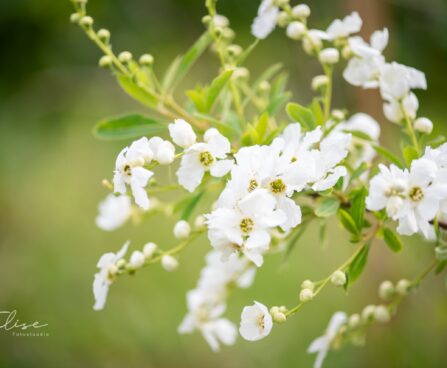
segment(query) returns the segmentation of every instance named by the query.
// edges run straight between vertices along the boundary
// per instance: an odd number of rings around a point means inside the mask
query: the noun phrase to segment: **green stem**
[[[331,111],[332,96],[333,84],[332,78],[333,72],[332,66],[323,65],[323,67],[325,74],[328,78],[328,83],[325,88],[325,93],[323,97],[324,98],[323,102],[324,106],[324,120],[326,123],[329,119]]]

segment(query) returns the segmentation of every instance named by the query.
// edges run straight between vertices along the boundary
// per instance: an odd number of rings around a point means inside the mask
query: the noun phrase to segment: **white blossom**
[[[332,317],[326,330],[324,334],[313,341],[310,345],[307,352],[310,354],[317,353],[317,357],[314,364],[314,368],[321,368],[324,360],[331,347],[331,345],[337,336],[339,332],[341,327],[347,322],[347,315],[343,312],[336,312]]]
[[[362,26],[362,20],[357,12],[353,12],[342,20],[338,19],[335,20],[331,23],[326,31],[327,34],[331,40],[339,38],[345,38],[355,33],[359,32]]]
[[[149,146],[154,154],[154,159],[161,165],[169,165],[174,161],[175,157],[175,148],[172,143],[159,137],[152,137],[149,141]]]
[[[132,252],[129,262],[130,266],[131,266],[136,269],[140,268],[144,265],[145,261],[145,257],[143,253],[140,251],[136,251]]]
[[[274,0],[263,0],[260,5],[257,16],[254,20],[251,27],[251,31],[254,36],[259,39],[264,39],[275,29],[279,12],[279,8],[275,4]]]
[[[110,194],[102,201],[101,201],[98,207],[99,213],[96,218],[96,225],[101,229],[107,231],[111,231],[116,229],[123,225],[130,217],[132,212],[131,199],[126,195],[121,195],[117,196]]]
[[[230,170],[233,164],[233,160],[226,159],[227,155],[231,151],[230,143],[227,138],[222,135],[215,129],[208,129],[204,137],[205,143],[197,143],[185,150],[185,153],[181,160],[180,166],[177,172],[178,181],[188,191],[193,192],[201,182],[206,171],[215,177],[221,177],[227,174]]]
[[[426,134],[430,134],[432,132],[433,128],[433,123],[430,119],[423,117],[419,117],[421,118],[416,119],[414,123],[414,127],[416,131]]]
[[[116,277],[117,267],[116,262],[123,258],[128,249],[129,242],[126,242],[120,250],[116,254],[112,253],[106,253],[102,255],[97,264],[97,267],[100,269],[98,273],[96,273],[94,277],[93,288],[94,297],[95,299],[94,310],[102,310],[105,305],[109,287],[114,281]]]
[[[184,220],[180,220],[175,224],[173,232],[174,232],[174,236],[178,239],[183,240],[188,238],[191,232],[191,228],[188,222]]]
[[[168,128],[169,128],[170,135],[175,144],[183,148],[187,148],[196,143],[196,135],[193,130],[190,124],[185,121],[186,120],[180,119],[176,119],[174,123],[169,124]]]
[[[253,306],[248,306],[244,307],[241,315],[241,319],[239,331],[243,338],[249,341],[256,341],[264,338],[269,335],[273,326],[272,316],[270,315],[269,311],[266,306],[260,303],[255,301]]]
[[[177,259],[169,255],[164,255],[161,259],[161,264],[164,269],[168,272],[172,272],[176,270],[178,268],[179,264]]]
[[[119,154],[116,160],[115,171],[113,180],[114,184],[114,191],[117,193],[126,194],[126,185],[130,186],[133,195],[135,199],[136,204],[142,208],[147,210],[150,204],[148,196],[145,188],[148,183],[149,179],[153,176],[153,172],[145,168],[144,165],[150,163],[153,157],[153,152],[146,137],[142,138],[133,142],[130,146],[123,149]]]

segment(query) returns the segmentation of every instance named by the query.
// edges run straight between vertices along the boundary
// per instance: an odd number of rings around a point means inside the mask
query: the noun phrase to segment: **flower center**
[[[293,163],[297,161],[298,160],[297,157],[292,157],[291,159],[291,163]]]
[[[250,218],[246,217],[248,218],[243,218],[240,223],[240,229],[245,233],[250,233],[253,229],[254,225],[254,221]]]
[[[258,316],[257,319],[256,323],[260,330],[264,330],[265,326],[264,315],[262,314]]]
[[[199,156],[199,160],[202,165],[206,167],[208,167],[214,162],[214,158],[212,154],[208,151],[203,151],[205,152],[201,152]]]
[[[252,192],[254,190],[259,186],[258,182],[254,179],[253,179],[251,180],[250,180],[248,188],[248,192]]]
[[[392,186],[386,191],[385,195],[388,197],[401,196],[404,190],[405,189],[400,186]]]
[[[279,179],[274,180],[269,183],[270,191],[275,194],[280,194],[282,193],[286,190],[286,186],[282,179],[278,178]]]
[[[409,196],[412,201],[417,202],[422,200],[424,196],[424,194],[421,188],[419,187],[412,187],[409,192]]]
[[[128,164],[126,164],[123,168],[124,175],[125,173],[127,176],[131,176],[131,166]]]

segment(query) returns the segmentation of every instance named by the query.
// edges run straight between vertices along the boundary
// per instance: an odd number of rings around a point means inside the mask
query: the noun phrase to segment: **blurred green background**
[[[334,310],[359,311],[365,304],[378,303],[377,288],[382,279],[411,278],[424,268],[432,255],[432,247],[418,239],[408,243],[402,255],[394,255],[378,241],[374,245],[366,272],[347,297],[339,290],[330,287],[313,303],[280,327],[275,327],[270,337],[254,344],[239,339],[235,347],[224,347],[220,354],[212,353],[200,335],[178,336],[176,329],[186,311],[185,292],[195,286],[204,255],[210,248],[204,238],[183,253],[179,270],[169,275],[158,266],[145,269],[134,278],[125,278],[112,287],[106,309],[99,313],[92,310],[92,279],[99,256],[106,251],[116,250],[129,238],[136,250],[151,239],[166,248],[174,245],[171,221],[149,219],[138,228],[130,225],[113,233],[100,232],[94,225],[97,204],[107,193],[100,185],[101,178],[111,177],[116,154],[127,142],[96,141],[91,134],[92,125],[104,116],[143,110],[119,90],[109,73],[96,67],[100,53],[68,19],[72,9],[68,0],[1,0],[0,5],[0,189],[0,310],[17,310],[19,320],[48,322],[49,337],[14,337],[0,329],[0,367],[310,367],[315,357],[304,353],[310,341],[321,334]],[[364,17],[366,36],[375,28],[389,27],[392,35],[387,57],[418,68],[427,73],[429,92],[417,92],[421,102],[421,114],[434,119],[437,133],[446,132],[445,89],[447,85],[447,2],[443,0],[356,0],[308,1],[313,10],[311,22],[317,27],[325,28],[332,19],[355,9]],[[364,348],[346,347],[328,357],[326,367],[446,367],[447,297],[442,277],[429,277],[421,290],[403,303],[397,316],[391,323],[372,327]],[[174,56],[187,48],[202,31],[201,18],[205,13],[202,0],[90,0],[89,11],[98,25],[110,28],[115,50],[129,49],[136,55],[150,51],[156,58],[156,70],[162,70]],[[328,248],[322,249],[317,237],[318,227],[310,229],[300,242],[286,265],[281,265],[281,256],[269,258],[250,290],[237,290],[229,303],[228,316],[238,324],[241,308],[256,299],[266,304],[296,305],[299,285],[304,278],[318,279],[328,274],[352,252],[352,247],[337,226],[333,224]],[[248,64],[255,75],[272,63],[281,61],[290,72],[290,87],[296,101],[309,102],[309,83],[319,66],[277,30],[274,35],[260,45]],[[256,12],[258,0],[219,0],[220,13],[229,16],[243,46],[251,42],[249,26]],[[383,122],[380,101],[376,92],[363,93],[344,84],[336,86],[337,107],[349,106],[354,111],[367,111]],[[206,55],[184,86],[211,79],[218,66],[212,55]],[[392,146],[396,139],[396,128],[383,125],[382,142]]]

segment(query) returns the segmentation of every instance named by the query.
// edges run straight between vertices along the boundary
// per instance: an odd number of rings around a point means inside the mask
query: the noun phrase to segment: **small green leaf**
[[[350,213],[343,209],[339,209],[339,211],[338,211],[341,223],[345,229],[349,232],[354,235],[358,235],[359,231],[355,222]]]
[[[199,112],[205,112],[207,109],[205,98],[205,94],[203,90],[197,88],[194,90],[190,90],[186,91],[186,94],[190,99],[193,103],[196,108]]]
[[[271,66],[265,70],[253,84],[253,90],[256,90],[263,81],[268,81],[276,74],[282,69],[282,64],[278,63]]]
[[[265,137],[267,132],[269,117],[268,113],[265,113],[261,115],[256,124],[256,130],[258,137],[258,142],[256,143],[263,143]]]
[[[405,166],[399,158],[394,154],[382,146],[374,145],[373,147],[377,153],[381,155],[383,157],[390,162],[394,164],[400,168],[404,168]]]
[[[309,130],[315,129],[316,125],[315,119],[311,110],[304,107],[296,103],[288,103],[286,109],[288,114],[291,119],[299,123],[304,127]]]
[[[325,198],[320,201],[319,202],[315,210],[315,215],[322,218],[328,217],[334,215],[337,211],[339,209],[340,203],[337,199],[333,198]]]
[[[437,275],[441,273],[445,268],[447,265],[447,260],[439,262],[435,270],[435,274]]]
[[[383,231],[384,241],[393,252],[400,252],[403,248],[403,244],[401,238],[392,230],[388,228],[384,228]]]
[[[419,154],[415,147],[411,146],[406,146],[403,150],[403,155],[407,165],[410,166],[412,161],[418,158],[419,158]]]
[[[315,123],[318,125],[322,125],[324,124],[324,120],[322,108],[320,103],[318,99],[316,98],[314,98],[311,105],[311,109],[314,117],[315,117]]]
[[[206,99],[206,112],[209,112],[213,106],[216,100],[230,79],[233,73],[233,70],[226,70],[213,80],[207,92]]]
[[[171,64],[168,68],[163,79],[162,86],[165,91],[172,91],[175,87],[187,73],[196,61],[202,54],[204,52],[211,42],[212,38],[208,31],[201,36],[183,56],[178,56]]]
[[[370,243],[364,245],[360,251],[353,260],[349,266],[346,273],[348,277],[349,283],[350,284],[354,283],[360,276],[363,272],[365,268],[367,261],[370,247]]]
[[[355,222],[357,228],[362,230],[364,223],[364,217],[366,206],[366,197],[368,193],[367,189],[364,187],[356,190],[352,193],[351,198],[351,213],[352,217]]]
[[[373,141],[373,139],[366,133],[362,131],[354,130],[344,130],[345,133],[349,133],[350,134],[354,137],[364,140],[369,141]]]
[[[153,95],[149,92],[139,86],[127,76],[123,75],[118,75],[117,79],[120,85],[126,93],[145,106],[153,109],[157,107],[158,103],[158,99]]]
[[[187,221],[190,217],[194,210],[197,206],[202,198],[205,192],[206,191],[201,191],[195,195],[187,202],[185,207],[181,215],[181,219]]]
[[[146,135],[152,135],[159,134],[166,130],[166,125],[138,114],[131,114],[128,115],[105,119],[100,121],[94,128],[94,135],[99,138],[104,139],[125,139],[139,137]]]

